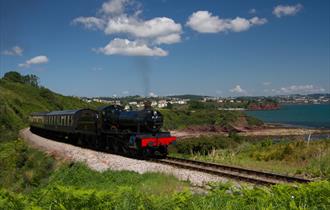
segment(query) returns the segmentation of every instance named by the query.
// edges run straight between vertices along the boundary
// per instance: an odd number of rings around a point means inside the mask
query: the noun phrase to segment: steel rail
[[[233,179],[246,182],[264,185],[272,185],[282,183],[307,183],[312,181],[312,180],[296,177],[289,176],[267,172],[250,169],[222,164],[218,164],[200,161],[172,157],[168,157],[164,159],[153,159],[153,161],[164,164],[166,164],[181,168],[184,168],[197,171],[208,173]]]

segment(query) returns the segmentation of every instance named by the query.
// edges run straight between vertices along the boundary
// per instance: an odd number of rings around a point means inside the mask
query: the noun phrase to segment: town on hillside
[[[229,97],[217,97],[193,95],[185,95],[150,97],[135,96],[119,97],[81,97],[82,100],[89,103],[92,102],[96,102],[120,105],[125,107],[127,109],[139,109],[144,107],[145,100],[149,100],[151,102],[151,106],[155,108],[169,108],[178,107],[197,102],[207,104],[216,108],[220,110],[269,110],[278,109],[280,105],[287,104],[330,104],[330,94],[312,94],[304,95],[296,94],[294,95],[263,96],[259,96]]]

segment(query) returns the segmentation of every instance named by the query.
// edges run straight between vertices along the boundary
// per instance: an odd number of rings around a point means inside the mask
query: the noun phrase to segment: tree
[[[23,76],[19,73],[15,71],[11,71],[6,73],[5,74],[3,78],[5,80],[26,84],[28,84],[35,87],[38,87],[39,82],[39,78],[35,75],[31,74]]]
[[[24,76],[24,83],[29,84],[35,87],[38,87],[39,82],[39,78],[35,75],[32,74]]]
[[[205,107],[203,103],[195,100],[191,100],[189,103],[190,110],[191,109],[204,109]]]
[[[11,71],[6,73],[5,72],[3,79],[14,82],[23,83],[24,83],[24,77],[19,73],[15,71]]]

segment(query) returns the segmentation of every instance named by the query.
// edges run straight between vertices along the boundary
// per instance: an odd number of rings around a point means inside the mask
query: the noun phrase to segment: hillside
[[[27,77],[14,72],[10,72],[0,79],[0,141],[16,139],[18,129],[22,128],[27,125],[28,117],[31,112],[48,111],[54,110],[69,109],[88,107],[94,107],[98,104],[92,104],[84,102],[78,98],[68,96],[64,96],[53,92],[46,88],[40,87],[36,84],[29,81],[25,81],[24,78]],[[15,77],[12,76],[14,73]]]

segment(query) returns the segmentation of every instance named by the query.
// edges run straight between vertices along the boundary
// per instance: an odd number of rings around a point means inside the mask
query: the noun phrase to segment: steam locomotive
[[[162,132],[161,128],[163,124],[163,117],[160,112],[147,107],[143,110],[137,111],[125,111],[122,106],[114,105],[100,107],[96,110],[90,109],[66,110],[60,111],[31,113],[30,118],[30,130],[34,133],[76,145],[101,150],[132,156],[141,156],[145,157],[156,156],[166,156],[168,152],[167,146],[175,142],[176,137],[171,136],[169,132]]]

